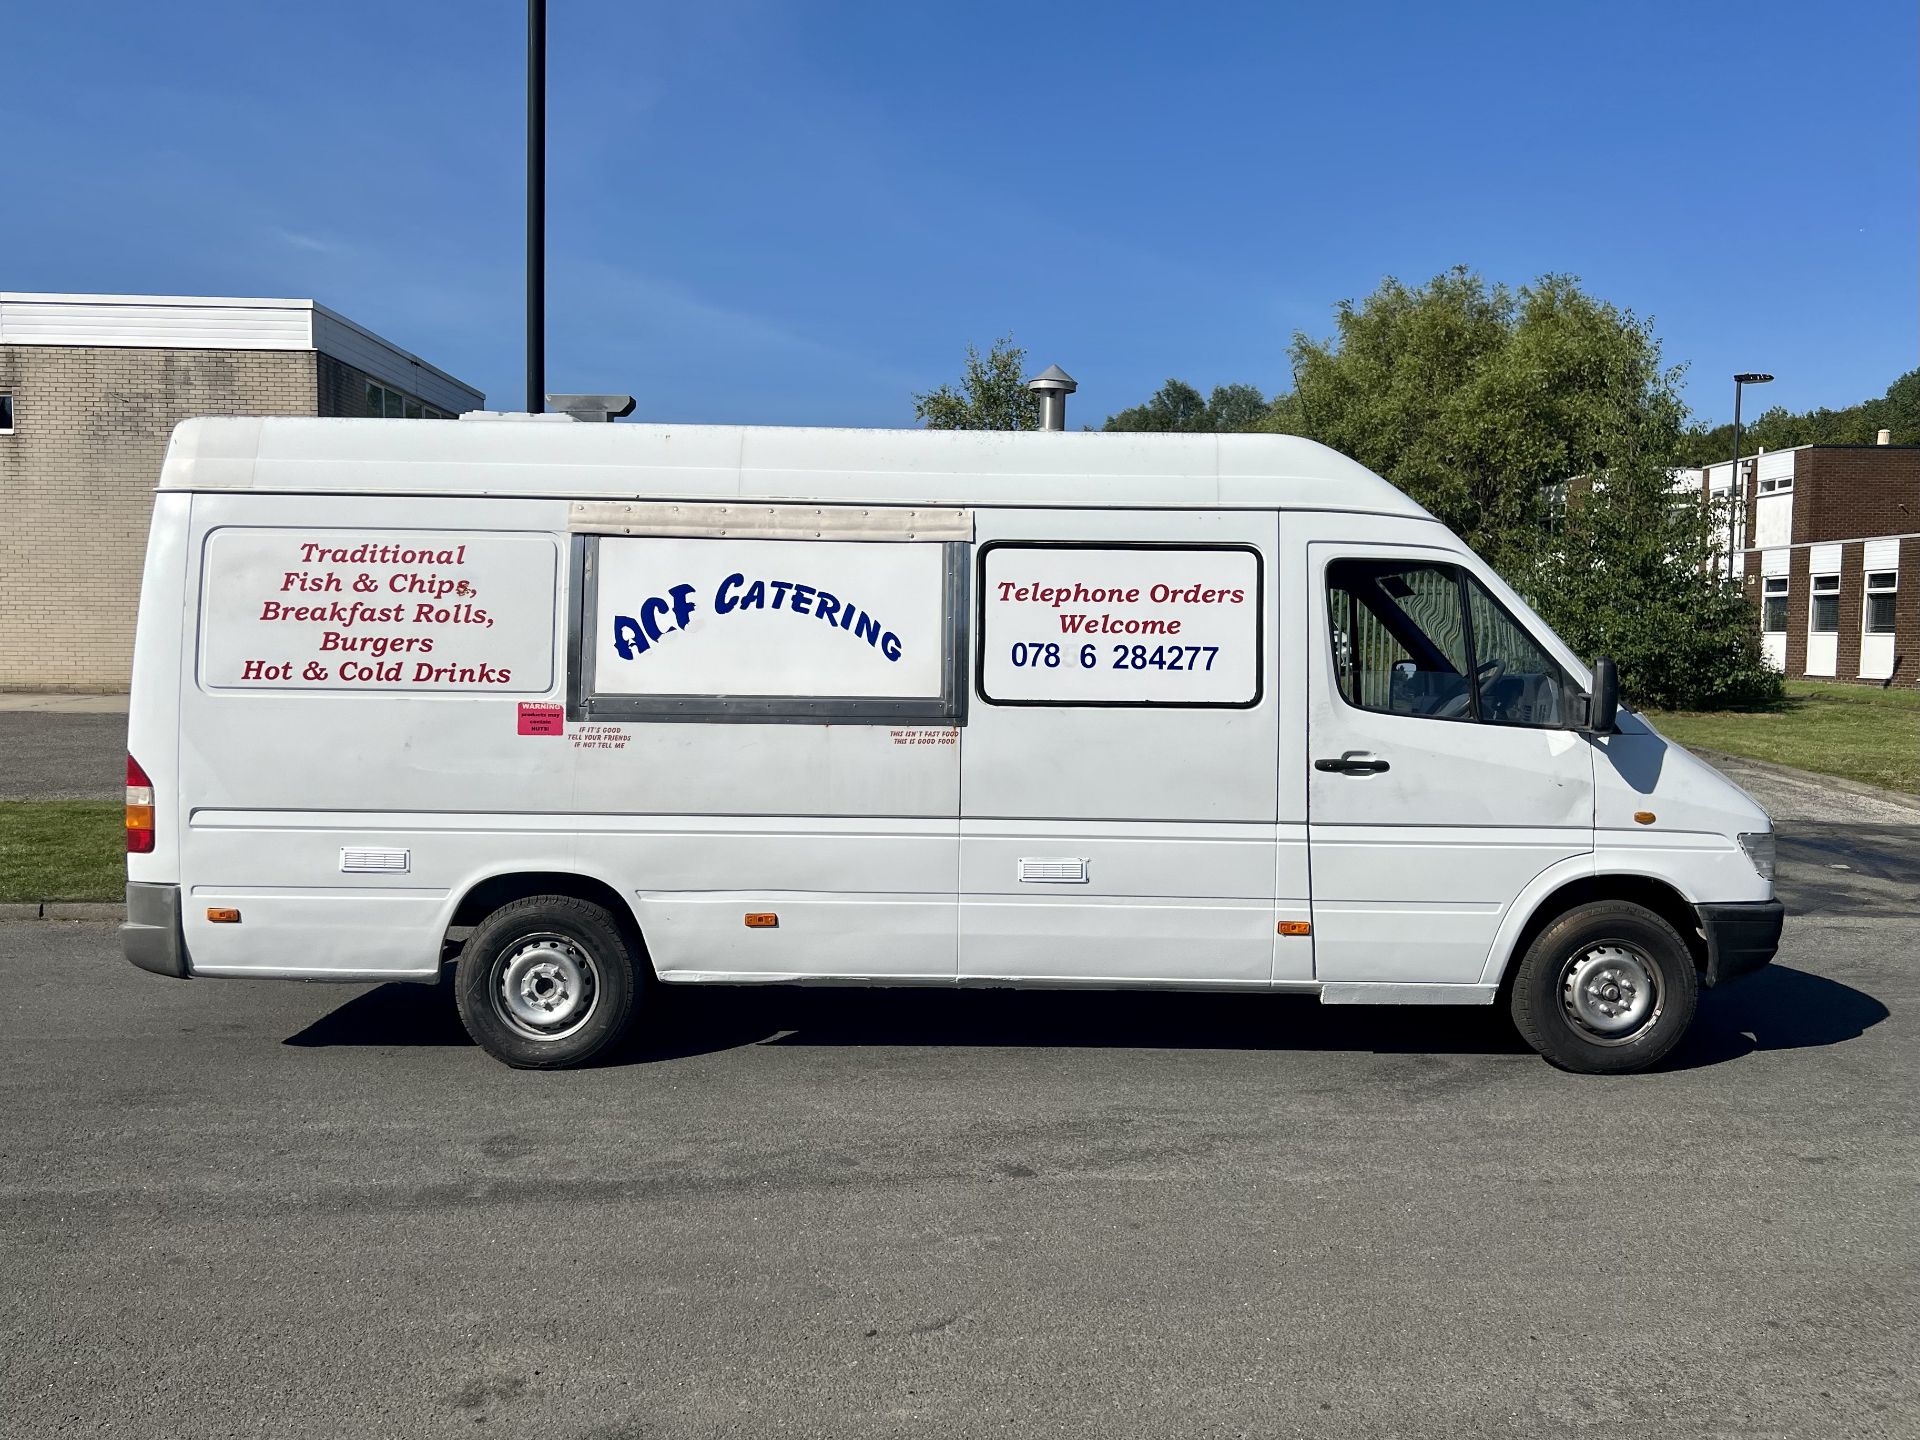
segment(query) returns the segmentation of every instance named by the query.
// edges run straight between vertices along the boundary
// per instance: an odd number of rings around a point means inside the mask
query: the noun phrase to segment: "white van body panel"
[[[1595,861],[1604,873],[1635,874],[1664,881],[1692,903],[1738,903],[1771,899],[1772,885],[1758,875],[1737,842],[1738,834],[1771,831],[1771,822],[1764,809],[1736,784],[1689,752],[1661,736],[1645,718],[1623,709],[1619,717],[1619,733],[1595,739]],[[1657,818],[1651,826],[1635,822],[1635,813],[1652,813]]]
[[[136,644],[129,699],[128,753],[139,761],[152,783],[155,795],[177,801],[183,790],[180,777],[179,674],[184,637],[192,632],[181,625],[190,566],[189,533],[190,495],[158,493],[144,563],[136,626]],[[177,883],[181,877],[179,814],[162,807],[156,816],[155,845],[151,852],[127,855],[128,879],[145,883]]]
[[[1279,597],[1290,588],[1291,568],[1281,569],[1277,514],[1265,511],[1032,510],[977,512],[976,550],[1056,542],[1127,545],[1244,547],[1260,590],[1263,688],[1251,708],[1214,709],[975,704],[962,741],[960,924],[963,978],[974,980],[1136,983],[1202,981],[1258,986],[1313,978],[1310,936],[1276,946],[1278,904],[1304,919],[1307,895],[1303,794],[1291,782],[1283,809],[1276,776],[1298,771],[1280,764],[1282,716],[1298,717],[1298,679],[1277,664]],[[1022,880],[1021,860],[1060,857],[1084,866],[1079,884]],[[1097,663],[1107,661],[1118,641],[1067,641],[1069,651],[1091,643]],[[1079,657],[1068,653],[1062,667],[1073,673]],[[1287,739],[1298,746],[1297,718]]]
[[[1047,433],[645,425],[585,425],[547,417],[411,427],[419,434],[361,420],[229,418],[188,420],[175,428],[161,480],[161,489],[382,495],[637,498],[1023,507],[1323,509],[1430,518],[1417,503],[1360,464],[1314,441],[1279,435],[1175,435],[1078,433],[1065,440]]]
[[[1591,744],[1575,731],[1461,723],[1357,709],[1339,697],[1325,601],[1309,604],[1309,749],[1315,758],[1365,751],[1392,764],[1384,774],[1350,775],[1310,770],[1313,912],[1319,975],[1323,981],[1471,984],[1480,980],[1497,933],[1518,896],[1544,871],[1594,848]],[[1400,521],[1356,523],[1330,516],[1309,546],[1311,589],[1319,595],[1328,563],[1341,559],[1393,560],[1465,567],[1512,609],[1526,615],[1525,605],[1474,557],[1430,544],[1431,535]],[[1572,671],[1580,662],[1563,649],[1555,658]],[[1394,543],[1412,531],[1416,543]]]
[[[1052,435],[247,419],[186,422],[175,434],[157,500],[142,589],[129,748],[154,782],[157,841],[129,859],[129,880],[178,886],[192,974],[431,980],[475,887],[507,877],[550,875],[596,884],[619,897],[659,979],[676,982],[1141,985],[1315,991],[1331,1003],[1487,1003],[1529,918],[1558,888],[1600,875],[1660,880],[1690,902],[1761,900],[1771,895],[1734,837],[1767,821],[1738,789],[1623,711],[1621,735],[1501,728],[1357,709],[1341,700],[1333,677],[1324,566],[1331,556],[1422,556],[1465,569],[1522,623],[1578,685],[1588,672],[1522,602],[1419,506],[1363,468],[1309,441],[1263,436]],[[773,531],[805,530],[798,506],[938,509],[938,541],[961,551],[972,590],[948,617],[964,685],[951,719],[875,723],[872,718],[594,719],[568,684],[579,673],[586,537],[623,501],[657,519],[676,502],[792,506]],[[1171,674],[1124,676],[1108,634],[1079,669],[1079,641],[1014,683],[1059,687],[1064,699],[997,702],[986,688],[983,648],[1019,639],[976,593],[996,546],[1134,555],[1143,575],[1181,566],[1258,590],[1233,611],[1245,654],[1196,684],[1208,705],[1111,701],[1187,684]],[[273,567],[290,545],[456,550],[463,591],[425,597],[379,591],[405,577],[376,563],[365,604],[434,604],[453,618],[420,625],[340,622],[341,645],[402,630],[433,652],[325,651],[366,679],[246,671],[277,636],[310,634],[282,605],[350,603],[355,564],[329,561],[297,580]],[[1362,750],[1392,759],[1383,774],[1316,771],[1320,756]],[[923,543],[893,511],[858,530],[876,544]],[[330,566],[350,578],[341,592],[306,593]],[[772,928],[746,928],[744,912],[778,912]],[[213,923],[210,906],[241,911],[242,924]]]

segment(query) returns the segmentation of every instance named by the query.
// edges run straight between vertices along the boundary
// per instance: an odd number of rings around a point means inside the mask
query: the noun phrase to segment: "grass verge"
[[[0,801],[0,902],[65,901],[118,901],[124,898],[125,874],[124,812],[122,803],[102,801]]]
[[[1787,681],[1785,699],[1767,708],[1715,712],[1649,711],[1648,716],[1663,733],[1683,745],[1722,752],[1860,781],[1911,794],[1920,793],[1920,691],[1806,681]]]

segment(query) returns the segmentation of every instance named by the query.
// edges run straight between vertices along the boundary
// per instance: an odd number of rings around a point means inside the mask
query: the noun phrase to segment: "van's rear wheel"
[[[1552,922],[1531,944],[1516,974],[1511,1003],[1513,1019],[1523,1038],[1551,1063],[1571,1071],[1600,1074],[1638,1071],[1657,1063],[1677,1044],[1693,1019],[1698,997],[1699,978],[1688,944],[1667,920],[1649,909],[1625,901],[1602,901],[1579,906]]]
[[[568,896],[546,895],[516,900],[492,912],[477,926],[463,947],[455,974],[456,1001],[463,1024],[474,1040],[492,1056],[516,1068],[562,1068],[584,1064],[620,1037],[629,1024],[642,973],[633,948],[610,913],[603,906]]]

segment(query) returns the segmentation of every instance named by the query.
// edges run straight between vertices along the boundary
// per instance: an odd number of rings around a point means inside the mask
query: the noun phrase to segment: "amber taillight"
[[[126,849],[129,854],[153,852],[155,842],[154,819],[154,793],[149,777],[130,753],[127,758],[125,816]]]

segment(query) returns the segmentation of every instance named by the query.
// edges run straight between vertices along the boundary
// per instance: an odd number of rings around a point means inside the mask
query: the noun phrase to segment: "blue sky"
[[[1570,271],[1597,294],[1652,318],[1699,416],[1729,419],[1734,369],[1776,372],[1759,404],[1842,406],[1873,395],[1920,360],[1920,12],[1910,3],[1135,5],[601,4],[551,0],[549,389],[634,392],[638,419],[908,425],[913,394],[956,375],[964,345],[1012,332],[1037,368],[1058,361],[1081,381],[1074,424],[1140,401],[1167,376],[1285,388],[1290,335],[1330,333],[1332,307],[1392,274],[1416,282],[1458,262],[1508,282]],[[0,101],[8,173],[0,191],[0,289],[313,296],[518,408],[522,398],[523,14],[520,4],[334,4],[69,4],[9,8]]]

